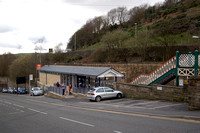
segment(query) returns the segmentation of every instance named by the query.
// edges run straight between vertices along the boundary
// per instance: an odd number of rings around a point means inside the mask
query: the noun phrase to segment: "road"
[[[42,96],[31,97],[27,95],[22,95],[6,94],[0,93],[0,133],[200,133],[200,112],[190,112],[182,109],[187,105],[178,103],[170,103],[159,101],[151,101],[129,100],[125,99],[109,100],[105,100],[99,103],[94,102],[90,102],[86,99],[67,98],[63,100],[55,99]],[[183,117],[179,117],[179,115],[182,116],[186,115],[190,116],[192,114],[191,118]],[[177,113],[177,109],[184,110]]]

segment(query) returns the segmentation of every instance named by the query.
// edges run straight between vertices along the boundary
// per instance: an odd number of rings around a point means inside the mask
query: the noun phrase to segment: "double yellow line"
[[[57,106],[65,107],[69,107],[71,108],[83,110],[94,111],[108,113],[117,114],[129,116],[133,116],[146,118],[157,119],[165,120],[174,121],[178,121],[182,122],[193,123],[200,124],[200,121],[198,120],[183,118],[177,118],[173,117],[161,116],[156,115],[144,114],[135,113],[121,112],[117,111],[105,110],[101,109],[89,108],[77,106],[69,105],[58,104],[56,103],[48,102],[32,99],[28,99],[26,100],[42,103],[49,104]]]

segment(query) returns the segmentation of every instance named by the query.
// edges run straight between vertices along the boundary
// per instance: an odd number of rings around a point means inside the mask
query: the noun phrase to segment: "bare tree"
[[[93,21],[94,33],[95,33],[99,34],[103,26],[103,20],[101,16],[97,17],[96,17],[91,21]]]
[[[47,42],[45,37],[43,35],[42,37],[35,41],[34,44],[42,43],[46,43]]]
[[[113,9],[109,11],[107,15],[107,16],[109,20],[109,24],[114,25],[115,24],[117,19],[116,12],[118,10],[115,9]]]
[[[41,51],[46,50],[42,45],[45,43],[46,43],[46,38],[44,36],[38,39],[38,40],[33,43],[36,44],[34,49],[35,51],[39,50],[40,52],[40,65],[42,63],[41,58],[42,58],[41,55]]]
[[[134,24],[135,23],[142,23],[145,18],[145,12],[146,10],[149,6],[146,4],[140,6],[139,7],[135,7],[129,10],[130,20],[129,18],[130,23]]]
[[[128,12],[126,7],[119,7],[116,9],[116,13],[117,19],[120,25],[121,25],[125,22],[128,21],[129,18],[128,15],[129,17]]]
[[[54,49],[55,53],[62,52],[61,46],[64,46],[62,45],[64,44],[60,43],[54,47]]]
[[[102,20],[103,28],[107,28],[105,27],[109,26],[109,18],[106,16],[102,16]]]
[[[164,5],[166,6],[170,6],[175,4],[179,2],[181,0],[165,0]]]

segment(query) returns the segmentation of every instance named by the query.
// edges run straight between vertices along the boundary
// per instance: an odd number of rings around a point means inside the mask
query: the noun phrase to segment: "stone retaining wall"
[[[189,81],[189,87],[188,89],[189,91],[188,106],[189,110],[200,110],[200,77],[191,77]]]
[[[188,100],[188,94],[187,87],[178,87],[174,86],[158,85],[159,86],[155,85],[151,86],[135,85],[126,83],[114,83],[114,87],[118,90],[121,90],[126,98],[141,99],[158,100],[176,101],[177,102],[187,102]]]

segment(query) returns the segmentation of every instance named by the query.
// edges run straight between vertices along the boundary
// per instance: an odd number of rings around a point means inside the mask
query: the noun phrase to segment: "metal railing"
[[[63,94],[63,87],[66,88],[65,86],[60,87],[54,86],[50,86],[48,89],[48,93],[50,91],[58,94],[61,95]]]
[[[138,84],[148,85],[152,82],[154,81],[163,75],[167,72],[176,67],[176,58],[175,56],[173,57],[169,60],[154,71],[152,73],[148,74],[142,74],[137,77],[130,83],[135,84],[140,85]]]
[[[75,93],[87,94],[90,89],[91,88],[87,88],[79,87],[78,88],[74,88],[73,87],[72,92]]]

